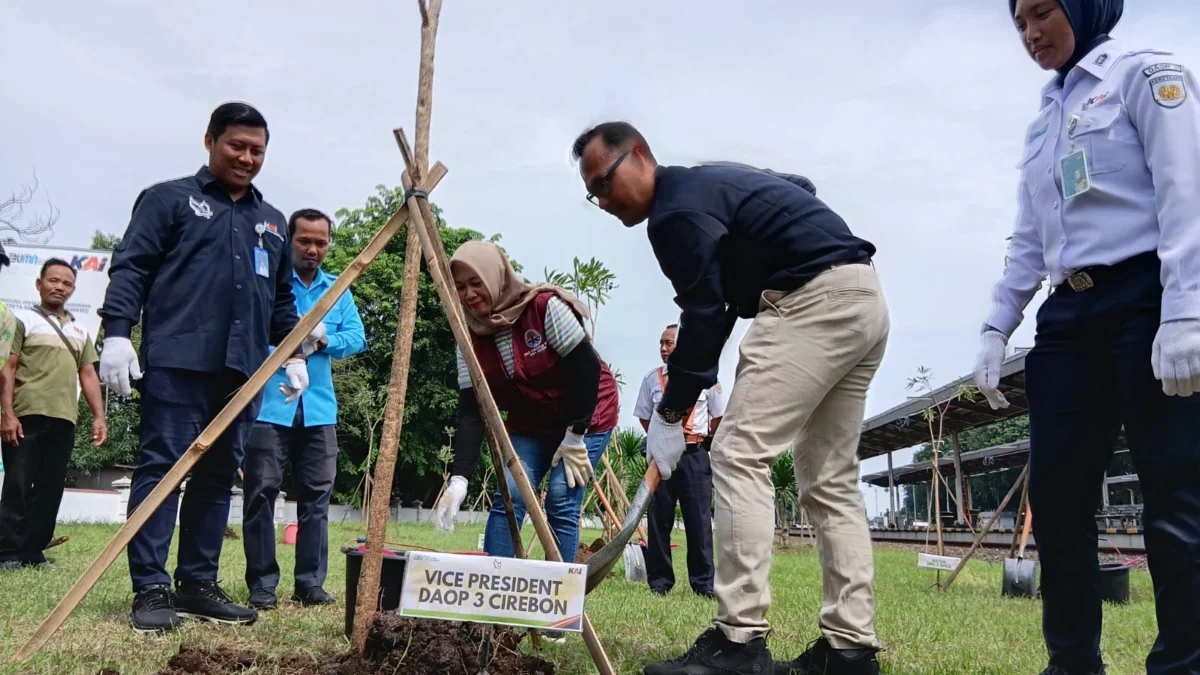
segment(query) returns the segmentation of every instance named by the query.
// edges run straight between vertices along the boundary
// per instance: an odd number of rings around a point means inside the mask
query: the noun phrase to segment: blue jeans
[[[545,511],[564,561],[573,562],[578,550],[580,512],[586,485],[569,488],[566,479],[565,468],[561,463],[551,471],[545,499]],[[510,440],[535,491],[550,467],[551,462],[562,439],[513,435]],[[515,551],[501,494],[497,488],[486,526],[484,548],[490,556],[515,557]],[[584,436],[592,467],[596,466],[609,441],[612,430]],[[526,514],[525,504],[510,472],[505,466],[505,475],[518,522],[522,523]]]

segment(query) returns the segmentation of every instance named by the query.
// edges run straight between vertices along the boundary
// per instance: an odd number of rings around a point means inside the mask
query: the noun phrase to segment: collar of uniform
[[[1105,79],[1124,52],[1116,40],[1110,39],[1096,47],[1081,59],[1068,76],[1080,69],[1100,80]],[[1056,74],[1045,86],[1042,91],[1044,105],[1056,99],[1053,94],[1063,89],[1063,83]]]
[[[215,184],[219,185],[217,178],[212,174],[207,165],[202,165],[195,175],[202,191],[211,185]],[[262,196],[260,191],[251,183],[249,193],[255,201],[262,203]]]
[[[328,286],[332,284],[334,277],[319,267],[314,277],[312,285],[307,287],[310,289],[319,286]],[[293,280],[303,285],[305,284],[293,267]]]
[[[66,325],[66,323],[71,323],[75,321],[74,315],[64,307],[63,312],[67,319],[64,323],[60,318],[60,325]],[[49,312],[39,305],[35,306],[47,316],[53,316],[57,318],[57,314]]]

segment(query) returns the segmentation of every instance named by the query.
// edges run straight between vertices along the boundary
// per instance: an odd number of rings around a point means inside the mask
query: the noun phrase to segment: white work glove
[[[131,381],[139,380],[142,376],[137,354],[129,338],[115,337],[107,337],[103,342],[99,365],[99,377],[104,384],[121,396],[129,397],[132,392]]]
[[[1164,393],[1169,396],[1187,397],[1200,390],[1200,319],[1183,319],[1163,322],[1156,335],[1152,349],[1152,367],[1155,378],[1161,380]]]
[[[974,383],[986,399],[993,410],[997,410],[1009,407],[1009,403],[998,389],[1000,377],[1001,365],[1005,358],[1006,339],[1003,334],[995,330],[987,330],[981,336],[981,346],[973,373]]]
[[[657,464],[662,480],[669,480],[682,455],[686,449],[686,442],[682,427],[682,421],[672,424],[667,422],[656,412],[653,417],[648,429],[646,446],[648,457]]]
[[[435,515],[434,519],[435,529],[453,533],[455,526],[455,519],[462,503],[465,499],[468,487],[467,479],[461,476],[452,476],[446,488],[435,505]]]
[[[302,351],[306,356],[310,355],[318,350],[319,343],[327,337],[327,329],[323,322],[319,322],[301,344]]]
[[[293,359],[286,362],[285,367],[285,376],[288,383],[279,385],[279,391],[286,396],[285,403],[290,404],[296,401],[309,386],[309,379],[306,362],[301,359]]]
[[[568,487],[572,489],[583,486],[590,482],[593,475],[593,470],[584,440],[584,436],[568,430],[552,460],[551,469],[563,461]]]

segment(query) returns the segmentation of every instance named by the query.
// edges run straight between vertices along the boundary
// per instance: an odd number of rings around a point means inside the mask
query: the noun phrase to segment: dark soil
[[[581,541],[579,544],[579,549],[575,558],[575,562],[579,564],[586,564],[595,553],[599,552],[607,542],[601,538],[597,538],[590,547],[584,545]]]
[[[365,654],[349,653],[317,659],[295,654],[270,657],[220,646],[215,650],[185,644],[158,675],[222,675],[244,673],[249,671],[274,673],[280,675],[410,675],[433,673],[452,675],[476,675],[479,671],[481,647],[485,625],[419,620],[388,614],[377,618],[370,630]],[[509,628],[495,626],[492,638],[491,658],[487,671],[493,675],[554,675],[554,665],[537,657],[523,654],[517,649],[521,636]]]
[[[238,540],[239,538],[236,532],[232,528],[227,526],[225,531],[224,538],[230,540]]]

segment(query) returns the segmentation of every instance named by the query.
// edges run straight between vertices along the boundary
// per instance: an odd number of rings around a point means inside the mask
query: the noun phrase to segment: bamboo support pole
[[[396,459],[401,431],[415,326],[421,262],[421,240],[414,226],[418,221],[411,217],[417,209],[412,209],[409,221],[397,332],[395,339],[381,445],[374,472],[376,483],[369,509],[368,528],[357,595],[357,605],[352,634],[352,644],[360,652],[365,649],[368,630],[378,608],[382,559]],[[429,123],[431,105],[434,47],[441,0],[431,0],[428,8],[418,0],[422,16],[417,104],[417,154],[428,163]],[[423,185],[424,171],[414,176]]]
[[[470,336],[460,313],[454,308],[458,302],[450,277],[444,276],[436,252],[444,250],[429,203],[424,197],[417,196],[411,214],[413,226],[419,234],[429,270],[442,303],[446,309],[451,328],[467,366],[479,402],[480,412],[494,433],[506,466],[513,477],[548,560],[559,562],[563,560],[543,508],[506,432],[500,433],[504,426],[500,411],[473,350]],[[583,636],[595,664],[602,675],[616,674],[586,614],[583,618]],[[410,180],[415,184],[421,184],[421,166],[410,150],[402,129],[396,132]],[[432,0],[431,7],[439,0]]]
[[[1028,472],[1028,464],[1018,478],[1003,499],[990,520],[976,535],[973,542],[956,567],[941,587],[942,592],[948,590],[950,586],[978,548],[983,539],[999,519],[1005,507],[1021,485]]]
[[[300,318],[299,322],[211,422],[126,521],[65,596],[13,658],[16,663],[22,661],[43,647],[99,580],[153,513],[178,486],[208,449],[213,445],[264,387],[270,379],[299,348],[302,342],[395,235],[408,217],[407,205],[401,207],[341,274],[311,310]],[[426,189],[432,190],[446,174],[446,168],[439,163],[430,174]]]

